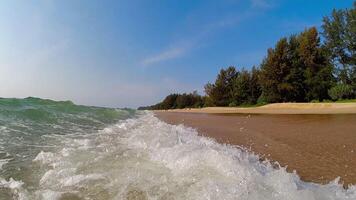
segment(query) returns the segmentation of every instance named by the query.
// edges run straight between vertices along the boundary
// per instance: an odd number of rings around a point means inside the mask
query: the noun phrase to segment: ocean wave
[[[94,135],[83,135],[79,138],[70,138],[66,140],[60,150],[53,152],[40,152],[33,161],[34,166],[38,172],[38,186],[31,190],[23,188],[21,184],[11,188],[9,183],[3,181],[2,187],[8,187],[15,193],[29,199],[160,199],[240,199],[253,200],[258,199],[289,200],[324,200],[333,199],[344,200],[356,199],[356,186],[350,186],[347,190],[336,180],[325,185],[305,182],[301,181],[297,174],[286,172],[285,168],[275,168],[268,162],[259,162],[259,157],[236,146],[220,144],[209,138],[199,136],[196,130],[181,125],[177,126],[167,124],[154,117],[153,113],[143,112],[135,118],[123,120],[114,125],[105,128]]]

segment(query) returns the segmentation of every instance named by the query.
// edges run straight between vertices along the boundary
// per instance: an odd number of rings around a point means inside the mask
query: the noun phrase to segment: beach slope
[[[249,107],[245,108],[241,107],[213,107],[199,108],[183,109],[159,110],[155,112],[180,112],[203,113],[213,113],[217,114],[232,113],[238,113],[261,114],[356,114],[356,103],[273,103],[275,104],[270,104],[262,106],[256,107]]]

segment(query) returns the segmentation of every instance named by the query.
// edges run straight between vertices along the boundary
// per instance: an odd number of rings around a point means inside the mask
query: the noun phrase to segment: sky
[[[112,107],[132,107],[155,104],[170,93],[199,91],[203,95],[205,83],[214,81],[220,69],[230,66],[249,69],[254,65],[258,66],[266,54],[267,49],[273,46],[279,38],[300,32],[311,26],[321,27],[323,16],[329,15],[333,9],[352,7],[353,0],[149,0],[107,0],[103,1],[69,0],[20,0],[0,0],[0,96],[21,98],[32,96],[57,100],[70,100],[78,104]]]

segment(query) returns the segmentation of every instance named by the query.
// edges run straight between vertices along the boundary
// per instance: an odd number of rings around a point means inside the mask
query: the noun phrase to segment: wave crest
[[[181,125],[177,126],[167,124],[157,119],[151,112],[142,112],[138,117],[121,121],[115,125],[106,128],[93,135],[84,135],[80,138],[66,140],[62,149],[56,152],[41,152],[33,161],[42,171],[38,188],[34,191],[29,193],[29,198],[40,199],[58,199],[70,197],[74,199],[193,199],[241,199],[245,200],[266,199],[283,200],[287,199],[294,200],[356,199],[356,188],[352,186],[346,190],[336,180],[326,185],[303,182],[296,173],[287,173],[284,167],[276,169],[268,162],[261,163],[258,157],[238,147],[218,143],[212,139],[199,136],[196,130]]]

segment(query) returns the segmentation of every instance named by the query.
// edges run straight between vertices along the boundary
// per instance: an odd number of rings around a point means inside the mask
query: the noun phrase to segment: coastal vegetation
[[[180,94],[170,94],[161,102],[152,106],[142,107],[138,109],[165,109],[188,108],[195,108],[211,106],[240,106],[261,105],[269,103],[288,102],[315,102],[342,101],[356,98],[356,0],[351,9],[333,10],[330,16],[324,17],[323,21],[322,30],[319,32],[316,27],[307,28],[301,33],[281,38],[274,47],[267,50],[267,55],[258,67],[254,66],[249,70],[242,68],[239,69],[233,66],[220,70],[215,82],[206,84],[204,88],[206,95],[201,97],[197,92]]]
[[[205,95],[204,97],[198,94],[196,90],[192,93],[188,93],[190,94],[185,93],[181,94],[171,94],[166,97],[163,101],[154,105],[145,107],[141,107],[138,109],[143,110],[147,110],[154,109],[152,110],[171,109],[192,108],[199,108],[205,106],[204,103],[207,102],[207,98]]]

